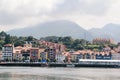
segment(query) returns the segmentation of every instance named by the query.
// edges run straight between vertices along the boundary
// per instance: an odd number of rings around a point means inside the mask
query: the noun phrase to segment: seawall
[[[65,64],[51,63],[0,63],[0,66],[8,66],[15,67],[13,66],[17,67],[15,66],[22,67],[89,67],[102,68],[120,68],[120,66],[118,65],[112,65],[98,64],[69,64],[65,63]]]

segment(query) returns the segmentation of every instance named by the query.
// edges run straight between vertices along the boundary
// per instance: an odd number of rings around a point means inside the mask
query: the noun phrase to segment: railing
[[[106,65],[119,65],[120,67],[120,60],[94,60],[84,59],[80,59],[79,62],[79,64],[93,64],[97,65],[95,64]]]

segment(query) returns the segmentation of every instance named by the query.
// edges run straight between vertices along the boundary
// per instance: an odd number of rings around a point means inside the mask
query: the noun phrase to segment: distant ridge
[[[37,38],[49,36],[62,36],[62,37],[66,36],[70,36],[74,38],[81,38],[81,39],[85,38],[85,34],[84,36],[85,32],[87,34],[86,36],[89,41],[91,37],[91,36],[88,31],[87,31],[81,27],[77,24],[73,22],[65,20],[58,20],[60,21],[56,21],[48,22],[44,23],[29,27],[25,28],[17,29],[8,31],[7,33],[12,34],[10,35],[23,36],[29,36],[29,35],[33,36]]]
[[[110,23],[106,25],[102,28],[101,29],[95,28],[90,29],[89,31],[95,39],[95,37],[99,37],[103,38],[101,37],[106,38],[111,38],[115,40],[116,42],[120,42],[120,24],[116,24]]]
[[[58,37],[70,36],[74,38],[83,39],[89,40],[90,41],[95,38],[111,38],[117,42],[120,42],[120,24],[115,24],[111,23],[106,25],[103,27],[99,29],[100,28],[93,28],[89,30],[86,30],[84,29],[80,26],[74,22],[66,20],[60,20],[56,21],[46,22],[45,23],[34,25],[36,26],[31,26],[24,28],[11,30],[6,33],[8,33],[12,35],[21,36],[35,36],[33,37],[40,39],[38,38],[49,36],[60,36]]]

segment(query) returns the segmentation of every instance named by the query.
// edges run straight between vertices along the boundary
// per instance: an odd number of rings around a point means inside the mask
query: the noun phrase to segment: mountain
[[[100,28],[93,28],[88,31],[92,34],[92,35],[95,39],[95,37],[107,38],[111,38],[117,42],[120,42],[120,30],[119,32],[120,28],[120,24],[116,24],[110,23],[104,26],[105,27],[98,29]]]
[[[85,32],[87,34],[86,37],[87,37],[86,39],[90,40],[91,38],[91,37],[90,33],[81,27],[77,24],[73,22],[65,20],[58,20],[60,21],[56,21],[48,22],[44,23],[29,27],[19,29],[11,30],[6,33],[8,33],[12,35],[21,36],[30,36],[30,35],[35,37],[39,39],[40,37],[53,36],[62,36],[62,37],[66,36],[70,36],[74,38],[85,38],[85,34],[84,36]]]

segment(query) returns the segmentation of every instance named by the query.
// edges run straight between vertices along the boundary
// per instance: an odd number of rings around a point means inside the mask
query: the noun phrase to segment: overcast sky
[[[102,27],[106,24],[110,23],[114,23],[119,24],[120,22],[120,0],[0,0],[0,31],[3,30],[5,31],[16,28],[29,27],[29,26],[50,21],[59,20],[68,20],[73,21],[80,25],[82,27],[86,29],[89,29],[94,27],[98,28]]]

